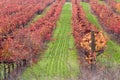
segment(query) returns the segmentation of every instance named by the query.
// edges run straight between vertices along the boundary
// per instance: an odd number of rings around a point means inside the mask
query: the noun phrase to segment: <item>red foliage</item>
[[[91,2],[91,7],[94,12],[98,17],[102,25],[103,24],[107,30],[113,32],[117,34],[120,34],[120,25],[119,27],[120,19],[120,15],[116,14],[112,11],[105,5],[103,4],[99,4],[98,2],[94,3],[96,2]]]
[[[2,43],[2,53],[0,55],[0,61],[17,61],[25,59],[28,60],[35,56],[37,54],[39,54],[43,46],[44,41],[49,40],[52,34],[52,32],[55,28],[56,22],[58,20],[60,13],[62,9],[62,7],[65,1],[64,0],[62,1],[56,2],[53,4],[52,4],[50,9],[46,15],[42,18],[38,20],[32,25],[29,27],[20,29],[14,32],[13,32],[11,36],[7,36],[10,38],[8,38],[4,41]]]
[[[81,51],[81,54],[82,52],[85,56],[86,61],[90,64],[93,64],[96,60],[97,53],[95,52],[100,52],[104,50],[106,43],[107,42],[106,39],[101,31],[98,31],[96,27],[91,23],[87,20],[85,13],[82,8],[83,7],[79,4],[79,0],[72,0],[72,20],[73,34],[77,48]],[[93,39],[91,35],[92,32],[94,32],[94,44],[91,43],[93,43],[92,41]],[[92,49],[93,47],[91,46],[94,46],[94,52]]]
[[[118,2],[115,0],[105,0],[106,2],[113,11],[117,13],[120,13],[120,2]]]
[[[79,1],[76,1],[76,4],[74,1],[76,0],[72,0],[72,7],[73,5],[72,10],[72,19],[73,33],[75,40],[76,45],[80,50],[81,46],[80,48],[80,43],[83,38],[85,35],[93,30],[93,31],[97,31],[97,30],[94,25],[91,24],[87,19],[81,5],[79,5]]]
[[[11,32],[17,28],[19,28],[23,27],[33,18],[36,13],[37,15],[39,11],[40,12],[44,10],[46,6],[52,2],[54,1],[52,0],[16,0],[18,1],[14,0],[4,0],[1,2],[2,6],[0,6],[0,34],[5,34],[5,35]]]

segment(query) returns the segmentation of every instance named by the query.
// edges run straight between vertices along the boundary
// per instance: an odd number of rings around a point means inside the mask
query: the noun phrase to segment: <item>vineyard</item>
[[[89,80],[120,80],[120,22],[120,0],[0,0],[0,80]]]

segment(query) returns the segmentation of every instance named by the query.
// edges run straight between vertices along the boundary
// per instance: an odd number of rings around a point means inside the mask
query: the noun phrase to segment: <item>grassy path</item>
[[[120,2],[120,0],[115,0],[118,2]]]
[[[27,27],[28,27],[35,22],[40,18],[44,16],[50,8],[50,6],[47,6],[41,14],[35,14],[34,16],[31,20],[26,26]]]
[[[26,70],[23,74],[21,78],[21,80],[61,80],[65,79],[65,80],[70,78],[74,78],[74,80],[75,80],[75,78],[79,72],[79,66],[77,58],[77,53],[74,45],[74,41],[73,37],[71,33],[72,32],[71,21],[71,5],[70,3],[66,3],[63,8],[61,15],[60,14],[60,19],[58,20],[56,30],[55,29],[53,37],[55,40],[48,43],[48,48],[42,56],[40,61],[36,64]]]
[[[115,41],[111,40],[109,40],[107,44],[107,47],[104,53],[97,58],[99,63],[100,63],[107,66],[111,67],[120,65],[120,44],[119,46],[116,42],[115,44]],[[82,2],[81,5],[82,5],[85,12],[86,12],[86,16],[90,22],[94,24],[95,26],[96,24],[96,27],[100,30],[102,30],[102,28],[97,19],[96,16],[94,16],[91,12],[90,5],[88,3]],[[107,35],[105,36],[108,36],[106,32],[103,32]]]

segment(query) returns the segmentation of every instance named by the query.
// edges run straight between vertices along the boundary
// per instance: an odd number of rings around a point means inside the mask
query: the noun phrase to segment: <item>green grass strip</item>
[[[97,58],[99,63],[100,63],[107,66],[112,67],[110,66],[115,66],[120,64],[120,45],[118,45],[115,41],[111,40],[110,39],[107,43],[107,47],[104,52],[103,54],[102,54],[98,57]],[[81,4],[83,8],[86,13],[86,16],[88,20],[92,23],[100,30],[102,30],[102,28],[98,21],[99,20],[95,17],[97,16],[94,16],[91,12],[90,5],[88,4],[89,3],[81,2]],[[107,33],[105,32],[104,32],[105,34]]]
[[[120,0],[116,0],[116,2],[120,2]]]
[[[33,66],[29,68],[23,73],[22,78],[21,80],[65,80],[71,78],[75,79],[76,80],[76,78],[79,73],[79,64],[78,64],[76,48],[75,49],[74,41],[73,37],[71,33],[72,32],[71,21],[71,15],[72,17],[71,10],[71,5],[70,3],[66,3],[63,7],[62,12],[58,21],[57,20],[57,25],[55,30],[54,33],[53,38],[57,40],[53,41],[52,41],[48,43],[48,48],[42,56],[40,61],[36,64]]]
[[[44,16],[45,16],[45,15],[50,8],[50,6],[48,6],[48,8],[47,6],[41,14],[35,14],[33,18],[26,26],[27,27],[28,27],[38,20],[40,18]]]

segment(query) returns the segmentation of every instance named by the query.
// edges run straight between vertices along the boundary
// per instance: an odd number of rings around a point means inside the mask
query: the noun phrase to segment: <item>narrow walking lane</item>
[[[70,3],[66,3],[63,7],[62,12],[59,19],[57,23],[57,26],[53,34],[53,40],[48,43],[48,48],[42,56],[38,63],[31,67],[26,70],[23,74],[21,78],[23,78],[20,80],[29,80],[27,79],[34,80],[59,80],[66,79],[64,80],[71,78],[75,79],[79,73],[79,66],[78,62],[76,49],[74,44],[74,40],[72,35],[71,18],[72,14],[71,13],[71,9],[72,5]]]

